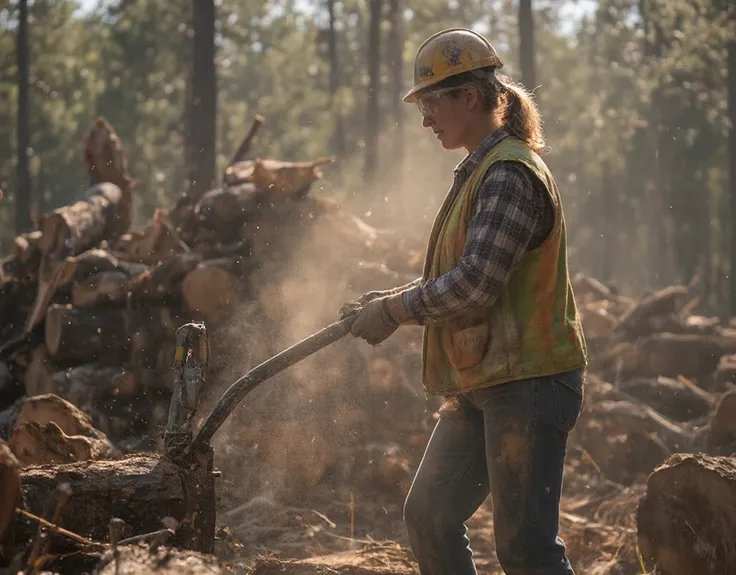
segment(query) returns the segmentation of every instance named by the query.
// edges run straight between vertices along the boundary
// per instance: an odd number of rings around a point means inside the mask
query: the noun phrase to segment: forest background
[[[88,186],[82,160],[82,137],[96,117],[105,116],[122,139],[136,183],[136,222],[147,222],[156,207],[169,207],[191,186],[215,187],[256,113],[267,120],[253,152],[261,157],[299,161],[332,154],[337,158],[314,193],[332,195],[376,227],[398,227],[422,239],[463,155],[444,151],[429,130],[422,130],[419,111],[400,102],[410,84],[415,50],[431,33],[453,26],[471,27],[487,36],[505,61],[504,73],[533,90],[544,117],[549,153],[545,156],[562,191],[568,224],[572,272],[585,272],[628,293],[699,279],[704,307],[721,314],[736,309],[736,238],[731,225],[736,216],[736,61],[736,3],[729,0],[519,0],[0,0],[0,186],[6,195],[0,206],[0,254],[9,253],[15,234],[33,228],[39,214],[79,199]]]

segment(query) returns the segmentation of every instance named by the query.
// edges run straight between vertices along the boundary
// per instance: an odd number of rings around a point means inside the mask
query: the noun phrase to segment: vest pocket
[[[488,347],[489,337],[489,327],[486,321],[480,324],[468,327],[452,328],[445,330],[445,338],[444,346],[450,362],[455,369],[460,370],[471,368],[479,364],[485,355]]]

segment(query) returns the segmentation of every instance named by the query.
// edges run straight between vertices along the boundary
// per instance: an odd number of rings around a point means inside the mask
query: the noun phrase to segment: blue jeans
[[[582,403],[584,373],[582,368],[557,375],[511,382],[447,398],[405,502],[404,516],[411,547],[423,575],[467,575],[476,574],[465,523],[491,493],[497,558],[507,575],[575,575],[558,534],[559,509],[568,434],[576,423]]]

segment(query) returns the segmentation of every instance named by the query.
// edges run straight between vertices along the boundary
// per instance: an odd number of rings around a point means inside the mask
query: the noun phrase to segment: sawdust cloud
[[[349,336],[265,382],[247,397],[213,438],[217,467],[223,470],[225,497],[234,504],[260,497],[294,503],[302,501],[314,485],[357,488],[366,466],[400,444],[402,432],[428,413],[420,381],[419,327],[400,328],[391,338],[376,348]],[[379,231],[375,247],[362,252],[354,243],[340,241],[333,227],[346,225],[345,214],[311,227],[306,235],[289,237],[286,253],[263,263],[250,280],[256,289],[252,299],[237,306],[227,326],[212,335],[214,377],[202,413],[206,413],[230,383],[269,357],[337,320],[339,305],[367,290],[389,288],[409,282],[421,274],[400,268],[410,248],[421,254],[431,221],[452,180],[452,169],[462,156],[445,153],[431,135],[423,134],[404,150],[404,169],[400,175],[387,164],[372,189],[366,192],[357,166],[344,166],[338,177],[326,170],[324,181],[314,184],[309,195],[334,198],[341,206]],[[391,133],[382,140],[382,150],[391,149]],[[291,234],[288,222],[282,222],[284,233]],[[388,269],[374,266],[388,263]],[[411,453],[414,460],[422,453]]]

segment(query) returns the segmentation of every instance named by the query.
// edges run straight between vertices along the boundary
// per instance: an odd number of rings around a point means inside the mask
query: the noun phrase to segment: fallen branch
[[[102,549],[106,549],[106,545],[85,538],[77,534],[56,525],[36,515],[22,509],[16,507],[15,512],[27,518],[38,522],[44,526],[58,534],[62,535],[79,543],[90,546],[96,547]]]

